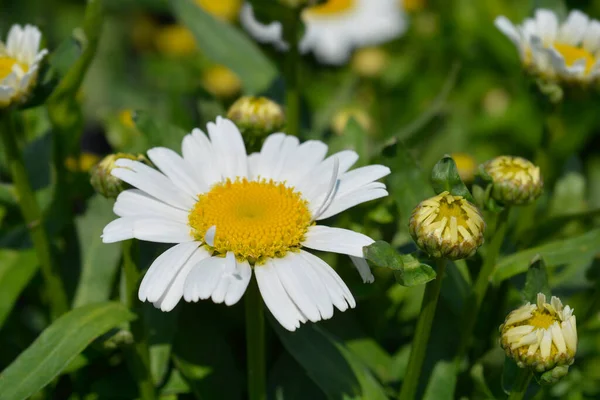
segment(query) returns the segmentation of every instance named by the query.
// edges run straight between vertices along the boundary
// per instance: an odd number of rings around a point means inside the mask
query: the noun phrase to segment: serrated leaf
[[[526,276],[525,286],[522,293],[525,300],[533,304],[536,304],[538,293],[543,293],[549,299],[551,294],[545,262],[542,257],[538,255],[532,260]]]
[[[35,252],[31,249],[22,251],[4,250],[0,250],[0,327],[2,327],[3,323],[11,311],[20,294],[35,274],[39,266]]]
[[[438,194],[446,191],[453,195],[463,197],[470,202],[474,202],[473,197],[459,175],[455,162],[450,155],[445,155],[433,168],[431,178],[433,188],[437,195]]]
[[[136,318],[123,304],[113,302],[85,306],[71,311],[62,316],[46,329],[42,333],[13,363],[6,368],[0,376],[0,400],[20,400],[25,399],[36,393],[50,382],[80,353],[95,339],[118,325]]]
[[[191,30],[199,47],[206,56],[214,62],[221,64],[229,68],[239,76],[243,83],[245,90],[251,94],[257,94],[266,90],[277,75],[277,71],[272,62],[265,56],[254,42],[232,25],[215,18],[204,10],[191,0],[170,0],[169,4],[173,10],[177,19]]]

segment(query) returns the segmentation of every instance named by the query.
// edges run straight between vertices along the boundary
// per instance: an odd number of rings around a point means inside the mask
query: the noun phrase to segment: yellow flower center
[[[308,208],[308,204],[299,193],[281,183],[270,181],[249,181],[244,178],[217,184],[209,192],[202,194],[189,215],[189,223],[192,228],[192,234],[200,241],[204,241],[204,236],[209,227],[216,226],[216,231],[213,248],[216,253],[222,255],[229,251],[233,252],[238,259],[247,260],[252,264],[262,264],[267,258],[283,257],[287,252],[298,250],[311,223],[311,214]]]
[[[528,325],[534,326],[535,328],[546,329],[550,327],[555,321],[555,318],[550,314],[546,312],[542,311],[536,310],[533,315],[529,320],[525,322]]]
[[[4,56],[0,56],[0,80],[4,79],[10,75],[13,69],[13,66],[17,65],[25,72],[29,71],[27,65],[20,63],[15,59],[10,57]]]
[[[310,7],[306,9],[305,13],[309,16],[321,17],[325,16],[330,16],[347,12],[354,8],[355,4],[355,0],[329,0],[325,2],[325,3]]]
[[[204,10],[217,18],[228,21],[235,21],[240,10],[242,1],[240,0],[195,0],[196,4]]]
[[[566,65],[570,67],[577,61],[581,59],[585,59],[585,73],[588,74],[596,62],[595,58],[592,53],[581,47],[574,46],[566,44],[554,43],[553,47],[564,57]]]

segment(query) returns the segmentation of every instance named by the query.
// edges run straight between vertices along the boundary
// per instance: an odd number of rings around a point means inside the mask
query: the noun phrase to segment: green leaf
[[[506,357],[505,358],[502,374],[501,382],[503,391],[507,394],[511,394],[513,386],[516,381],[521,370],[513,360],[513,359]]]
[[[533,304],[536,304],[538,293],[544,293],[548,299],[551,295],[545,263],[542,257],[536,256],[531,262],[526,277],[525,286],[522,293],[525,300]]]
[[[482,364],[478,363],[472,367],[470,371],[470,375],[474,383],[477,388],[484,396],[485,400],[495,400],[495,397],[489,387],[485,380],[484,371]]]
[[[387,268],[402,271],[404,266],[402,258],[390,244],[384,241],[379,240],[363,248],[364,257],[373,264],[378,267]]]
[[[423,400],[450,400],[454,399],[454,394],[457,378],[457,373],[455,363],[452,361],[438,361],[433,370],[423,398]]]
[[[392,370],[393,358],[385,349],[381,347],[379,343],[373,339],[368,337],[366,338],[359,338],[346,341],[347,348],[355,355],[374,373],[379,380],[386,383],[395,381],[398,377],[391,375]]]
[[[178,309],[166,313],[149,305],[143,308],[144,320],[148,334],[148,340],[150,348],[150,359],[152,376],[154,383],[158,386],[162,384],[167,374],[171,357],[172,344],[177,328]]]
[[[401,271],[395,271],[394,273],[397,281],[402,285],[408,287],[422,285],[435,279],[437,274],[431,266],[420,262],[417,258],[409,254],[401,255],[404,265],[404,269]]]
[[[89,202],[87,210],[83,216],[77,217],[75,222],[78,235],[78,239],[81,249],[82,265],[81,274],[74,298],[73,303],[74,308],[93,303],[107,301],[110,296],[117,272],[121,249],[118,244],[106,244],[102,242],[101,236],[102,228],[116,217],[112,211],[112,202],[96,194]]]
[[[286,330],[276,321],[271,318],[271,324],[286,349],[303,368],[312,379],[324,392],[330,398],[381,400],[388,398],[384,390],[368,369],[357,356],[352,353],[344,344],[331,336],[318,326],[313,324],[305,325],[293,333]]]
[[[365,162],[369,159],[368,155],[369,145],[367,132],[363,128],[356,120],[353,116],[347,122],[342,135],[340,136],[335,135],[329,142],[329,151],[333,153],[344,150],[351,150],[356,151],[359,156],[359,162]]]
[[[191,30],[199,47],[206,56],[213,61],[229,68],[239,76],[243,83],[246,91],[252,94],[257,94],[266,90],[277,75],[277,70],[268,58],[263,54],[255,43],[236,28],[229,24],[219,20],[204,11],[191,0],[170,0],[170,4],[177,19]]]
[[[541,256],[545,260],[547,268],[551,269],[560,265],[589,261],[590,264],[600,248],[600,229],[594,229],[582,235],[552,242],[507,256],[500,259],[492,276],[492,281],[497,284],[518,274],[525,272],[528,268],[532,259],[537,255]]]
[[[445,191],[446,191],[453,195],[463,197],[470,202],[474,202],[473,197],[460,177],[455,162],[450,155],[445,155],[433,168],[431,178],[433,188],[437,195]]]
[[[137,128],[147,137],[150,146],[163,146],[171,149],[178,150],[180,149],[182,140],[187,133],[184,129],[174,125],[167,121],[156,118],[149,113],[144,111],[135,111],[133,118]]]
[[[0,400],[18,400],[25,399],[37,392],[49,383],[80,353],[95,339],[109,330],[124,322],[134,319],[134,315],[122,304],[113,302],[90,305],[75,309],[62,316],[46,329],[42,333],[14,362],[5,369],[0,377]]]
[[[17,251],[0,249],[0,328],[12,309],[14,304],[22,291],[33,277],[38,269],[37,258],[33,250]]]

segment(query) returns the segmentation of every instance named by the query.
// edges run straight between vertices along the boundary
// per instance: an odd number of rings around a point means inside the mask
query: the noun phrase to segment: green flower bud
[[[491,194],[494,200],[507,205],[521,205],[531,203],[541,195],[543,187],[543,182],[539,168],[529,161],[521,157],[505,156],[499,156],[489,161],[482,165],[483,172],[491,179],[493,185]]]
[[[528,303],[510,313],[500,327],[501,335],[501,345],[508,357],[512,357],[520,368],[531,368],[539,372],[548,371],[558,366],[568,366],[573,363],[578,341],[576,323],[576,319],[571,308],[567,305],[563,307],[562,302],[556,297],[552,297],[550,303],[546,303],[546,296],[539,292],[536,304]],[[545,378],[559,379],[565,372],[564,368],[556,370]]]
[[[245,96],[240,98],[232,104],[227,113],[227,117],[235,123],[239,128],[247,145],[251,148],[261,144],[263,139],[268,135],[283,128],[285,121],[285,116],[282,108],[276,103],[265,97],[259,97]]]
[[[90,182],[96,192],[107,198],[116,198],[120,192],[124,190],[125,184],[119,179],[111,175],[112,170],[115,166],[115,162],[119,159],[124,158],[148,163],[147,159],[142,155],[133,155],[122,153],[117,153],[106,156],[103,160],[93,167],[90,173],[91,177]]]
[[[453,196],[446,191],[422,202],[415,208],[410,218],[409,227],[411,235],[419,247],[433,257],[440,258],[446,258],[454,260],[466,258],[474,254],[478,247],[482,245],[484,241],[483,235],[485,228],[485,223],[480,213],[476,207],[461,196]]]

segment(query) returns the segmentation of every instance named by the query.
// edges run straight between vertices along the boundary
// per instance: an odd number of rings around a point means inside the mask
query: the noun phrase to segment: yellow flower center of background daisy
[[[311,225],[311,214],[308,208],[308,204],[294,189],[273,181],[249,181],[245,179],[231,180],[215,185],[209,192],[202,194],[189,215],[189,223],[197,240],[204,241],[204,236],[209,227],[216,226],[216,233],[213,247],[216,254],[225,254],[229,251],[233,252],[238,259],[248,260],[251,264],[262,264],[267,258],[283,257],[287,252],[299,249],[309,226]]]
[[[346,12],[354,8],[355,2],[357,0],[329,0],[325,2],[325,3],[310,7],[306,9],[305,13],[309,16],[329,16]]]
[[[16,65],[20,66],[23,72],[27,72],[28,68],[27,65],[20,63],[16,59],[9,57],[4,56],[0,56],[0,79],[4,79],[10,75],[13,69],[13,66]]]
[[[237,17],[238,14],[241,7],[241,0],[195,0],[196,4],[200,7],[207,12],[220,19],[228,21],[234,21]]]
[[[547,312],[542,312],[535,310],[533,315],[526,323],[537,328],[544,329],[548,328],[555,322],[555,318]]]
[[[558,43],[554,43],[553,46],[564,58],[566,65],[570,67],[577,61],[581,59],[585,59],[585,73],[588,74],[596,62],[596,61],[592,53],[581,47]]]

